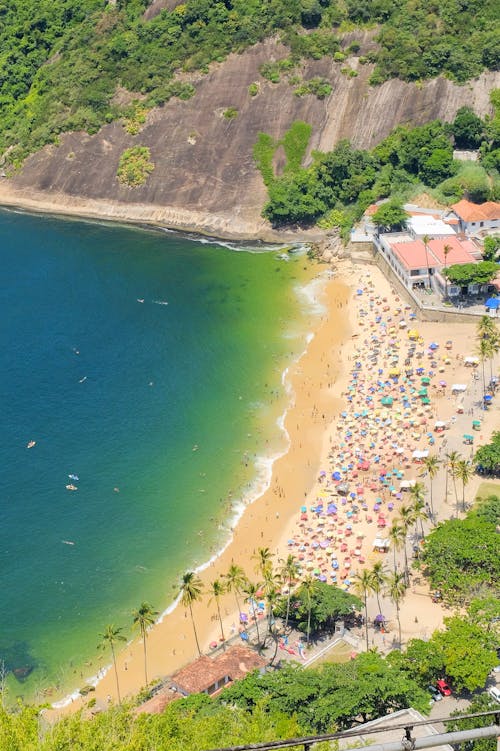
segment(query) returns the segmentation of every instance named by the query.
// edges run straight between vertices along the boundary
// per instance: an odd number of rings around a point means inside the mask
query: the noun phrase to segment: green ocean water
[[[310,275],[304,254],[280,259],[276,250],[254,252],[198,242],[171,233],[32,216],[4,211],[0,212],[2,397],[3,422],[0,437],[0,584],[1,590],[0,655],[10,670],[9,695],[40,698],[48,687],[57,688],[56,697],[80,686],[97,671],[97,637],[108,622],[120,625],[131,636],[131,610],[146,598],[162,611],[172,602],[181,572],[207,561],[222,545],[242,503],[263,488],[274,455],[284,450],[287,440],[277,424],[289,399],[282,382],[283,371],[303,349],[313,314],[303,292]]]

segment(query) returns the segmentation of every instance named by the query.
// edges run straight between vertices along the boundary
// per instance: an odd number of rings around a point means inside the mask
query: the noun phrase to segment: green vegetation
[[[426,714],[429,709],[428,695],[408,673],[371,650],[362,654],[348,663],[340,664],[325,663],[316,669],[302,669],[298,666],[287,665],[278,671],[261,675],[255,673],[236,683],[223,692],[218,702],[225,705],[239,707],[251,712],[264,704],[269,711],[282,713],[296,718],[305,733],[318,733],[331,731],[333,727],[343,729],[352,727],[354,717],[366,721],[383,715],[392,710],[412,706]]]
[[[491,442],[483,446],[479,447],[475,454],[474,460],[476,465],[480,467],[485,473],[494,475],[500,473],[500,430],[493,433]]]
[[[257,82],[251,83],[248,88],[248,92],[251,97],[253,97],[257,96],[260,90],[260,85]]]
[[[444,620],[446,629],[442,631],[435,631],[429,640],[414,639],[409,642],[405,652],[391,652],[388,659],[391,663],[405,671],[422,686],[434,681],[438,675],[446,675],[458,691],[465,689],[472,691],[484,686],[490,672],[497,663],[497,659],[495,650],[497,635],[486,627],[467,617],[454,616]]]
[[[494,278],[498,272],[498,267],[496,263],[492,261],[480,261],[478,264],[472,263],[457,265],[452,265],[446,268],[443,273],[450,282],[459,286],[465,286],[473,283],[482,285],[486,284]]]
[[[355,149],[347,140],[339,143],[328,153],[314,152],[312,165],[272,178],[272,140],[261,133],[254,154],[256,163],[268,188],[268,201],[263,210],[263,215],[275,226],[290,224],[311,225],[317,223],[323,228],[338,227],[345,240],[354,222],[359,220],[369,203],[390,197],[389,202],[379,208],[375,220],[382,227],[399,227],[405,219],[401,203],[424,189],[446,204],[459,200],[464,195],[473,200],[494,200],[500,193],[500,181],[496,163],[500,142],[500,120],[498,114],[500,99],[495,91],[490,95],[496,111],[493,117],[482,120],[463,108],[451,126],[435,121],[417,127],[399,126],[371,151]],[[453,158],[453,131],[464,137],[464,120],[472,124],[472,130],[481,141],[481,162],[456,162]],[[473,275],[490,273],[490,267],[479,265],[474,267]],[[452,277],[456,270],[451,266],[448,271]]]
[[[320,77],[316,77],[302,82],[298,88],[294,92],[295,95],[301,97],[310,94],[314,95],[319,99],[323,99],[330,95],[333,89],[328,80]]]
[[[483,259],[485,260],[492,261],[496,259],[500,252],[500,236],[499,235],[495,236],[489,236],[485,237],[484,242]]]
[[[456,711],[449,715],[455,719],[446,723],[447,732],[451,732],[459,730],[466,730],[479,727],[487,726],[489,722],[489,717],[476,717],[472,719],[465,720],[461,720],[460,716],[466,714],[474,714],[494,710],[498,710],[498,705],[488,694],[484,693],[473,697],[472,701],[465,711]],[[496,751],[497,743],[495,738],[489,739],[478,739],[473,742],[474,751]],[[465,751],[470,744],[460,744],[459,748]]]
[[[295,121],[280,141],[276,142],[267,134],[260,133],[253,150],[254,159],[266,186],[270,189],[277,180],[274,173],[273,163],[274,155],[279,146],[283,146],[286,158],[284,173],[293,176],[300,172],[302,163],[306,152],[312,130],[310,125],[301,121]]]
[[[407,220],[408,216],[407,212],[403,209],[402,204],[394,199],[381,205],[374,214],[372,218],[375,225],[383,228],[387,230],[396,230],[401,228]]]
[[[355,43],[343,51],[338,27],[353,29],[376,25],[378,46],[362,59],[376,64],[372,79],[375,84],[392,77],[416,81],[442,74],[463,82],[488,69],[495,70],[499,67],[498,16],[495,0],[468,0],[460,4],[445,0],[436,6],[427,0],[404,0],[400,2],[353,0],[340,4],[331,0],[234,0],[224,3],[213,3],[208,0],[188,0],[171,10],[164,9],[148,22],[143,16],[148,0],[117,0],[116,5],[102,0],[63,0],[55,4],[49,0],[19,0],[15,4],[3,3],[0,9],[1,90],[0,97],[0,152],[12,166],[18,166],[26,155],[47,143],[56,143],[60,132],[82,129],[94,134],[103,124],[124,116],[127,106],[119,105],[118,88],[143,97],[144,108],[163,104],[173,96],[188,98],[194,94],[193,85],[179,82],[175,77],[179,71],[207,70],[210,64],[276,33],[290,52],[286,59],[263,66],[262,74],[276,83],[283,73],[291,75],[301,59],[331,56],[341,64],[347,54],[357,54],[360,46]],[[456,128],[459,143],[474,143],[476,122],[464,116]],[[498,152],[489,154],[489,167],[498,166]],[[324,85],[318,87],[321,95],[326,96]]]
[[[288,608],[290,622],[294,623],[299,630],[306,633],[308,628],[313,632],[326,629],[331,629],[337,619],[352,617],[353,612],[361,609],[362,603],[360,599],[338,588],[323,582],[315,581],[313,588],[309,591],[302,583],[290,598],[290,603],[285,597],[278,602],[275,612],[279,617],[285,617]]]
[[[491,496],[476,505],[464,519],[451,519],[441,524],[428,535],[422,556],[422,560],[429,576],[432,588],[440,590],[445,600],[451,603],[468,603],[480,593],[496,595],[500,594],[500,558],[498,554],[498,535],[496,528],[500,514],[500,497]]]
[[[127,149],[123,152],[120,158],[117,174],[119,182],[132,188],[140,186],[144,184],[148,176],[154,170],[154,163],[150,161],[150,148],[142,146],[138,146]]]
[[[228,120],[230,120],[235,119],[238,115],[238,110],[234,107],[228,107],[223,113],[223,117]]]

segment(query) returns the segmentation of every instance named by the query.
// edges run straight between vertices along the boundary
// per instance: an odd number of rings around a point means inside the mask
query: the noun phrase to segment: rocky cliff
[[[289,83],[272,84],[259,76],[259,67],[263,62],[284,57],[287,51],[271,39],[210,68],[210,72],[190,79],[196,88],[196,95],[188,101],[172,100],[164,106],[151,111],[140,133],[131,137],[118,121],[105,127],[97,134],[75,133],[62,135],[60,145],[47,147],[27,160],[21,172],[13,178],[0,180],[0,203],[12,203],[47,210],[161,224],[234,238],[251,236],[269,239],[274,235],[260,215],[267,193],[252,158],[252,149],[260,130],[280,138],[294,120],[301,119],[313,125],[310,149],[330,150],[339,139],[348,138],[359,147],[372,147],[399,123],[420,124],[435,118],[451,120],[460,106],[470,105],[482,116],[489,110],[489,91],[500,84],[500,74],[488,73],[463,87],[441,78],[419,85],[393,80],[379,87],[370,87],[368,83],[372,68],[353,57],[347,62],[359,75],[351,78],[340,71],[346,64],[328,59],[306,62],[300,72],[305,80],[318,75],[327,78],[333,86],[332,94],[321,101],[311,95],[297,97]],[[149,146],[155,168],[144,185],[137,188],[124,187],[115,179],[119,158],[124,149],[137,144]],[[258,95],[253,97],[248,94],[248,86],[256,80],[261,85]],[[231,106],[239,112],[234,119],[226,119],[222,113]],[[361,41],[363,48],[371,43],[368,35]]]

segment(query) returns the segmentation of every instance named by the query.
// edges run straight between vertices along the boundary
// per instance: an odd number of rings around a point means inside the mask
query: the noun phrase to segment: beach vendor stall
[[[411,480],[402,480],[400,484],[400,492],[408,491],[413,487],[415,486],[416,482],[417,481],[413,479]]]
[[[373,542],[373,549],[378,552],[382,553],[386,553],[389,549],[390,546],[389,539],[376,536]]]

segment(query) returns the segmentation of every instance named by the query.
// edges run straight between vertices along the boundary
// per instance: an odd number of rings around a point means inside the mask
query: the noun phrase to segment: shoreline
[[[253,556],[259,547],[269,547],[276,563],[291,551],[286,542],[297,528],[300,505],[313,503],[321,493],[320,468],[328,470],[339,439],[338,432],[342,425],[341,412],[345,407],[346,388],[352,376],[352,360],[361,358],[359,352],[367,322],[361,315],[355,291],[362,278],[372,279],[380,299],[388,303],[384,311],[400,302],[397,293],[379,269],[355,266],[349,261],[338,263],[336,278],[327,278],[318,297],[327,304],[304,353],[291,365],[288,373],[293,395],[283,422],[290,438],[289,450],[273,462],[271,485],[254,503],[247,505],[228,543],[217,557],[204,566],[200,574],[205,590],[209,582],[222,576],[233,562],[242,566],[250,580],[258,582]],[[180,605],[171,604],[169,613],[148,632],[149,680],[168,676],[197,657],[190,614]],[[444,341],[450,336],[460,345],[450,361],[447,377],[454,382],[470,383],[469,400],[476,400],[479,386],[462,362],[467,348],[473,349],[475,328],[471,323],[450,324],[446,327],[419,321],[418,326],[424,341],[440,341],[444,352]],[[407,594],[401,612],[404,639],[428,637],[430,632],[441,627],[447,612],[439,605],[432,605],[427,582],[420,585],[417,578]],[[143,684],[142,642],[137,639],[126,646],[117,661],[121,692],[124,697],[136,694]],[[435,446],[439,454],[454,444],[459,451],[467,417],[455,418],[455,397],[436,391],[430,411],[431,420],[438,416],[451,422],[442,445]],[[210,655],[210,641],[219,641],[220,629],[214,604],[206,593],[202,601],[194,603],[193,610],[202,652]],[[434,485],[434,502],[438,518],[444,521],[456,512],[444,491],[445,477],[441,473]],[[220,601],[226,639],[237,632],[238,612],[235,608],[234,595],[225,594]],[[92,695],[102,708],[115,699],[114,672],[108,670]],[[48,713],[51,721],[65,714],[85,707],[87,699],[79,697],[68,706]],[[495,410],[483,415],[482,435],[478,436],[481,443],[494,430]],[[407,464],[410,478],[422,477],[419,465]],[[377,531],[360,519],[358,534],[363,531],[370,536]],[[371,644],[387,652],[385,639],[378,635]],[[368,567],[380,558],[378,553],[365,553]],[[415,626],[414,610],[417,605],[424,623]],[[416,438],[413,434],[405,443],[407,451],[413,451]],[[406,331],[394,335],[403,347],[407,340]],[[481,479],[476,477],[469,487],[474,496]],[[384,611],[392,621],[395,617],[386,601]],[[369,608],[379,607],[369,598]]]
[[[284,529],[291,521],[296,506],[286,502],[286,497],[290,498],[294,481],[288,480],[289,492],[279,497],[277,491],[278,479],[286,467],[295,466],[294,479],[298,479],[302,487],[301,496],[305,497],[313,487],[322,454],[326,449],[324,423],[331,427],[335,414],[325,415],[319,428],[314,418],[309,421],[310,443],[295,442],[291,422],[298,419],[296,431],[303,432],[304,417],[316,409],[318,401],[323,409],[341,407],[334,393],[339,391],[338,378],[345,368],[339,367],[338,358],[332,358],[336,371],[333,384],[320,395],[311,380],[313,375],[322,377],[318,370],[326,337],[334,336],[338,348],[345,346],[350,322],[342,315],[342,324],[331,329],[328,325],[337,296],[346,306],[353,291],[341,274],[334,277],[328,273],[328,266],[305,284],[307,303],[312,307],[309,316],[314,324],[314,330],[307,333],[305,347],[283,371],[281,377],[287,396],[285,410],[276,420],[287,441],[285,447],[269,459],[269,475],[263,481],[256,478],[258,487],[227,520],[229,536],[218,551],[195,569],[206,587],[209,581],[222,575],[233,561],[243,566],[249,578],[255,579],[251,557],[257,548],[267,546],[276,549]],[[197,656],[191,622],[180,604],[178,595],[161,614],[148,635],[149,671],[151,679],[170,674]],[[122,696],[137,693],[144,684],[141,641],[137,638],[127,644],[117,659]],[[103,702],[115,694],[114,675],[108,663],[86,682],[95,686],[97,690],[90,695]],[[206,653],[214,632],[219,628],[209,616],[205,594],[203,616],[199,616],[200,604],[193,605],[202,652]],[[88,699],[74,691],[54,703],[46,715],[52,719],[83,707]],[[233,595],[225,595],[220,602],[226,617],[234,610]],[[181,645],[165,655],[162,642],[171,643],[172,639]],[[248,546],[248,536],[254,539],[252,550]],[[319,349],[319,356],[310,349]],[[298,452],[302,459],[295,458]],[[307,291],[311,286],[315,292]]]
[[[85,198],[65,194],[53,195],[32,190],[19,190],[8,184],[8,178],[0,178],[0,208],[22,212],[71,219],[85,219],[109,223],[157,228],[182,233],[192,233],[203,237],[234,242],[259,242],[276,244],[317,242],[325,238],[325,232],[318,230],[277,231],[272,229],[264,219],[254,222],[237,219],[233,215],[213,214],[207,212],[154,205],[122,203],[115,201]]]

